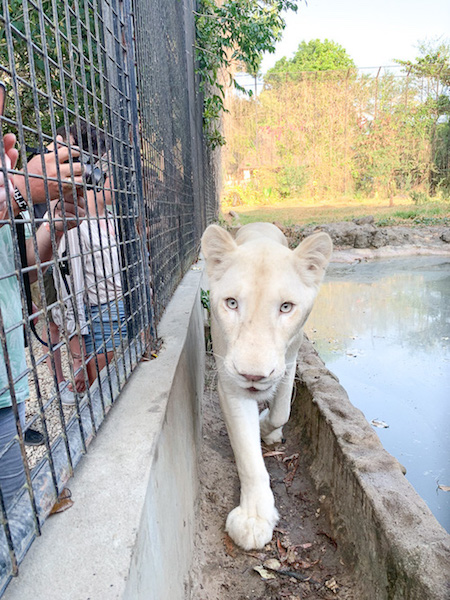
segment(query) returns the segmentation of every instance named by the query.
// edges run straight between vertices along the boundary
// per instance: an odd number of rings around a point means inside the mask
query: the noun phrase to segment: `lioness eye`
[[[233,310],[236,310],[238,307],[238,302],[233,298],[229,298],[225,300],[227,307]]]
[[[287,313],[288,313],[292,310],[293,306],[293,303],[289,302],[284,302],[280,307],[280,312]]]

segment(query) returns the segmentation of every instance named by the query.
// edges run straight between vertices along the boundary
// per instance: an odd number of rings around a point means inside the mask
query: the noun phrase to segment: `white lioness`
[[[297,356],[303,337],[302,329],[310,312],[332,252],[332,241],[326,233],[318,233],[306,238],[293,252],[289,249],[284,235],[276,226],[266,223],[253,223],[240,228],[234,240],[227,231],[216,225],[210,225],[203,234],[202,245],[210,285],[212,342],[218,373],[218,389],[221,406],[236,461],[241,487],[240,504],[229,513],[226,523],[226,530],[234,541],[245,550],[261,548],[271,540],[278,515],[261,451],[260,435],[268,445],[282,441],[282,426],[288,421]],[[270,407],[259,414],[257,401],[267,401]]]

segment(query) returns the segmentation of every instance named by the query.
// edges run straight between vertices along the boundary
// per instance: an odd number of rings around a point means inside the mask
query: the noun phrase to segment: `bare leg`
[[[97,355],[98,367],[98,372],[97,369],[96,362],[94,357],[87,363],[87,367],[89,382],[90,386],[97,378],[103,368],[113,360],[114,355],[114,351],[110,351],[105,354],[103,353]]]
[[[61,352],[59,348],[53,352],[54,361],[55,365],[55,373],[58,384],[64,381],[64,377],[62,369],[61,356]],[[49,325],[50,333],[50,340],[49,347],[55,346],[60,340],[60,335],[58,326],[54,323],[50,321]],[[50,357],[51,356],[47,356],[46,362],[49,370],[51,374],[53,374],[52,361]],[[46,330],[44,327],[42,334],[42,339],[47,342]]]

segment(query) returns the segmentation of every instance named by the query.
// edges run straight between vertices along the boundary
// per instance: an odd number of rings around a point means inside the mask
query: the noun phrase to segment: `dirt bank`
[[[334,260],[348,261],[362,259],[425,254],[445,254],[450,253],[450,227],[444,226],[416,226],[412,227],[402,226],[379,227],[375,225],[373,217],[367,217],[348,222],[339,222],[316,226],[299,226],[285,227],[277,224],[287,237],[291,247],[295,247],[306,237],[317,231],[325,231],[331,236],[335,249]]]

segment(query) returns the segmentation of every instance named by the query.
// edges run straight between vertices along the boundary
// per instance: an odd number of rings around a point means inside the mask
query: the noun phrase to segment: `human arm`
[[[84,340],[80,340],[80,336],[74,335],[70,340],[70,349],[73,360],[73,368],[74,376],[75,390],[73,390],[72,382],[69,386],[69,389],[81,393],[85,391],[86,387],[84,370],[82,366],[82,357],[85,353]]]
[[[37,230],[36,233],[36,242],[38,250],[40,262],[44,263],[50,260],[53,254],[53,250],[50,220],[53,222],[55,239],[58,244],[64,233],[64,220],[67,230],[71,229],[75,227],[79,224],[79,220],[85,216],[84,203],[83,199],[78,197],[75,200],[72,193],[71,193],[66,195],[62,201],[53,201],[51,204],[51,219]],[[28,266],[32,266],[36,264],[36,259],[34,243],[32,237],[26,241],[27,259]],[[33,270],[29,272],[30,283],[37,280],[37,271]]]
[[[16,138],[14,134],[8,133],[3,138],[4,160],[4,165],[7,170],[15,168],[18,156],[18,150],[15,148]],[[0,219],[4,219],[7,214],[7,192],[6,188],[9,187],[9,193],[11,197],[14,192],[13,178],[11,174],[5,178],[5,173],[0,171]]]
[[[79,155],[79,151],[75,148],[62,145],[63,139],[60,135],[56,137],[57,143],[48,145],[47,153],[34,155],[27,164],[26,169],[22,172],[16,173],[14,177],[14,185],[24,199],[28,199],[27,180],[30,194],[33,204],[41,204],[46,202],[48,192],[49,200],[58,199],[61,195],[65,196],[72,191],[72,181],[77,185],[82,186],[82,166],[80,162],[73,160],[71,165],[69,159],[69,155],[75,160]],[[13,203],[14,217],[21,211],[15,200]],[[82,193],[82,187],[79,192]]]

